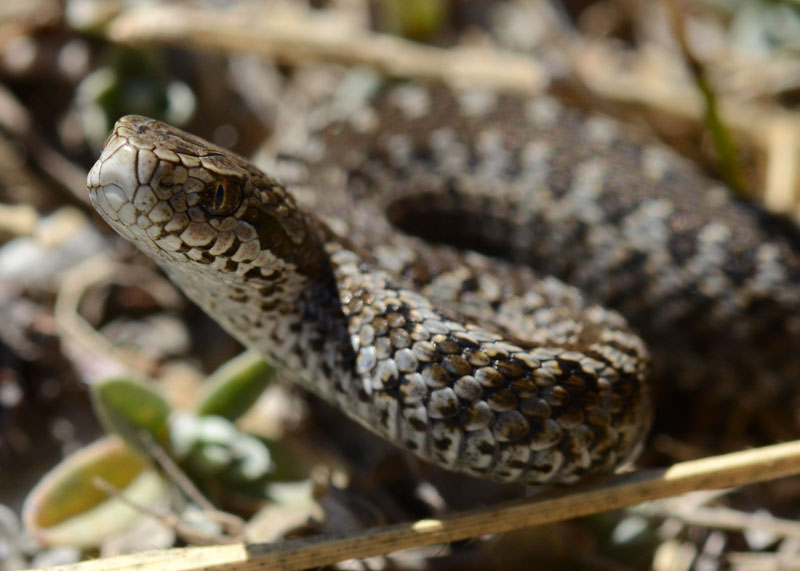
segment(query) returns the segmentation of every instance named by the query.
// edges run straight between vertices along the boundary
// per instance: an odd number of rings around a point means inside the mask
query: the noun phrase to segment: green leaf
[[[175,414],[170,419],[170,437],[172,454],[191,477],[202,479],[212,477],[226,484],[244,481],[252,481],[265,477],[273,468],[270,452],[265,443],[254,437],[239,431],[230,420],[217,416],[207,416],[199,417],[188,414]]]
[[[95,479],[100,478],[119,490],[126,498],[144,505],[153,505],[160,502],[167,493],[167,484],[150,466],[147,458],[129,447],[118,436],[108,436],[79,450],[66,458],[41,479],[27,497],[23,509],[23,518],[27,529],[45,545],[88,547],[99,545],[106,539],[122,532],[144,516],[120,499],[110,496],[95,486]]]
[[[122,378],[111,378],[92,385],[93,404],[96,412],[107,430],[118,434],[132,447],[141,451],[147,451],[147,443],[142,441],[142,431],[146,432],[158,443],[163,445],[167,442],[168,434],[167,420],[173,409],[159,393],[141,383]]]
[[[274,369],[269,365],[256,353],[247,351],[227,362],[209,376],[208,382],[209,387],[204,397],[195,409],[199,416],[220,416],[233,421],[242,415],[250,408],[274,377]]]

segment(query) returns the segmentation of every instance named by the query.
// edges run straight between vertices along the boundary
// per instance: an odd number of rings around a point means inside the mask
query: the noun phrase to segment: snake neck
[[[324,255],[325,227],[311,216],[304,214],[302,218],[304,240],[294,249],[284,241],[275,240],[275,222],[262,215],[255,227],[260,239],[271,239],[273,244],[283,244],[283,250],[263,250],[259,259],[269,261],[263,265],[250,267],[246,265],[230,272],[198,264],[176,264],[164,259],[155,258],[172,280],[182,288],[188,296],[244,345],[257,351],[311,391],[328,400],[334,385],[349,384],[355,358],[348,332],[347,320],[343,312],[333,268]]]

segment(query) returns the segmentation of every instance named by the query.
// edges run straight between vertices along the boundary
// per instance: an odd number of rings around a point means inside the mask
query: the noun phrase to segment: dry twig
[[[543,499],[527,499],[456,514],[440,519],[381,527],[341,537],[292,540],[276,544],[243,544],[155,551],[56,568],[74,571],[95,571],[127,568],[171,570],[212,569],[265,569],[296,570],[327,565],[347,559],[367,557],[399,550],[478,537],[607,511],[700,489],[733,487],[793,475],[800,473],[800,440],[786,443],[678,464],[664,470],[647,470],[619,476],[607,482],[553,498]]]

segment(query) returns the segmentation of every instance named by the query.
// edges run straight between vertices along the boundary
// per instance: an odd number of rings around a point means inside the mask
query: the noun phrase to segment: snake
[[[107,224],[158,263],[183,292],[244,345],[260,353],[292,379],[386,440],[448,470],[502,482],[524,484],[569,483],[631,465],[640,453],[653,420],[654,382],[701,392],[716,391],[738,400],[795,406],[793,384],[800,376],[800,232],[795,224],[738,197],[683,156],[613,118],[571,107],[547,95],[529,97],[489,90],[456,91],[446,86],[410,82],[383,86],[344,112],[321,117],[295,150],[280,159],[295,170],[294,182],[270,176],[243,157],[157,120],[129,115],[118,120],[87,180],[91,201]]]

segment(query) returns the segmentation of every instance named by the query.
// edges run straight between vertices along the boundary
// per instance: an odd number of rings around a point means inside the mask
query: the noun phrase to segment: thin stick
[[[214,509],[202,511],[202,515],[207,521],[219,523],[227,535],[206,532],[181,519],[181,517],[173,513],[161,513],[126,496],[124,492],[107,481],[96,476],[93,480],[95,487],[112,497],[118,500],[140,513],[156,519],[164,525],[172,529],[186,542],[193,545],[210,545],[234,543],[243,540],[243,521],[237,516]]]
[[[151,457],[157,462],[167,475],[190,500],[203,509],[207,511],[216,511],[216,507],[203,494],[185,473],[173,460],[155,440],[149,432],[142,430],[139,436]]]
[[[677,464],[667,469],[641,471],[617,477],[607,482],[553,498],[543,499],[526,499],[460,513],[437,520],[423,520],[412,523],[381,527],[341,537],[292,540],[274,544],[244,544],[147,552],[64,567],[73,571],[97,571],[135,567],[140,570],[249,569],[296,570],[324,566],[347,559],[362,558],[409,548],[456,541],[584,516],[697,490],[733,487],[800,474],[800,440],[787,443]]]
[[[175,529],[179,518],[174,514],[162,513],[133,499],[128,497],[124,492],[103,478],[97,476],[93,478],[92,482],[95,487],[106,494],[110,497],[118,500],[134,510],[157,520],[166,526]]]

